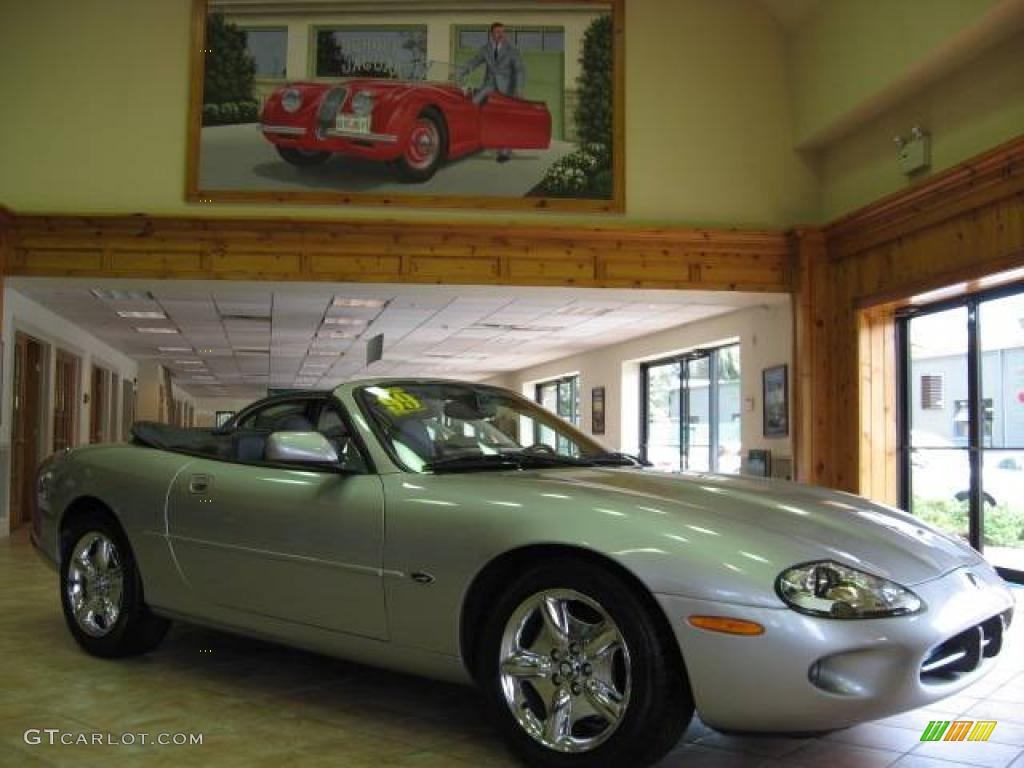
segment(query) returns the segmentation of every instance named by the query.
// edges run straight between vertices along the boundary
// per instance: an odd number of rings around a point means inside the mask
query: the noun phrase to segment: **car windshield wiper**
[[[581,460],[595,465],[604,466],[652,466],[651,463],[629,454],[618,452],[602,452],[604,453],[586,454],[581,457]]]
[[[513,452],[494,454],[474,454],[442,458],[426,463],[423,469],[437,473],[444,472],[515,469],[563,466],[586,466],[591,463],[587,460],[546,453]]]

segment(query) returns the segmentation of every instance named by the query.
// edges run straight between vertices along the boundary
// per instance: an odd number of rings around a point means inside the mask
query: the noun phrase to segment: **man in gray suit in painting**
[[[525,68],[519,51],[507,40],[504,25],[496,21],[490,28],[488,42],[480,48],[476,55],[458,70],[456,77],[459,81],[483,64],[486,68],[485,75],[481,88],[476,91],[473,97],[474,103],[479,105],[485,103],[489,95],[495,91],[511,97],[521,98],[525,87]],[[511,151],[507,149],[500,149],[496,160],[500,163],[507,162],[511,157]]]

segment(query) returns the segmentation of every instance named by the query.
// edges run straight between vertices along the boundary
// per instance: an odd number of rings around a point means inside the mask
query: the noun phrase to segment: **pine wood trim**
[[[640,228],[603,228],[411,223],[395,221],[345,221],[136,216],[14,215],[7,221],[11,255],[4,272],[10,275],[326,281],[622,287],[790,292],[792,279],[791,258],[786,235],[779,231]]]
[[[983,206],[996,203],[1007,198],[1024,194],[1024,135],[1016,138],[953,168],[935,175],[834,221],[825,228],[831,258],[837,260],[846,259],[914,233],[931,228]]]

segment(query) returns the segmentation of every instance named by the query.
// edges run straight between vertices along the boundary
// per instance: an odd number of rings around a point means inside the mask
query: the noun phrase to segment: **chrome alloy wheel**
[[[578,592],[567,589],[547,589],[532,595],[520,604],[508,620],[501,640],[499,674],[505,701],[522,729],[543,746],[564,753],[583,753],[594,749],[608,739],[621,723],[629,704],[631,673],[629,652],[619,628],[599,603]]]
[[[69,562],[66,589],[67,601],[77,624],[84,632],[93,637],[103,637],[113,628],[122,610],[123,588],[123,570],[120,556],[113,541],[101,532],[91,531],[84,534],[74,546]]]

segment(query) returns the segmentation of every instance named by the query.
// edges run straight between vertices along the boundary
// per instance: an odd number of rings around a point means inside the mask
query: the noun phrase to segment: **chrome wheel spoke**
[[[606,657],[615,651],[621,645],[621,636],[616,628],[605,622],[596,627],[594,631],[584,641],[584,647],[588,657],[594,659]]]
[[[501,664],[501,674],[516,678],[541,678],[548,677],[553,671],[552,661],[549,657],[523,650],[504,659]]]
[[[567,744],[571,739],[572,723],[572,695],[564,689],[558,689],[551,700],[547,719],[544,724],[544,736],[547,741],[557,747],[561,747]]]
[[[623,703],[621,695],[611,686],[600,680],[590,679],[584,686],[584,695],[596,713],[600,715],[610,723],[617,723],[621,718],[623,711]]]
[[[570,618],[568,614],[568,602],[551,596],[543,598],[541,602],[541,612],[547,632],[552,639],[561,645],[567,645],[570,641]]]

